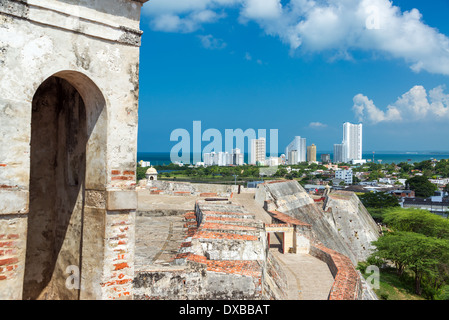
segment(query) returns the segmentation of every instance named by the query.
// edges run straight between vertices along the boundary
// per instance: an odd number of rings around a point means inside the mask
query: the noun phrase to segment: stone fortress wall
[[[245,299],[286,299],[287,284],[283,268],[274,256],[269,252],[268,232],[284,232],[284,252],[308,254],[325,262],[334,278],[333,284],[328,296],[329,300],[377,299],[355,267],[357,262],[365,259],[369,250],[359,250],[360,247],[370,248],[370,241],[379,235],[379,227],[367,217],[362,215],[366,213],[351,193],[337,193],[328,195],[325,203],[316,203],[296,181],[275,181],[259,185],[253,200],[265,209],[271,216],[273,223],[269,224],[254,219],[254,215],[241,206],[232,202],[232,192],[228,197],[216,198],[217,194],[204,194],[200,198],[201,187],[193,184],[183,183],[183,187],[191,191],[188,196],[178,197],[172,191],[165,195],[158,193],[153,194],[153,204],[160,197],[164,197],[164,203],[170,202],[167,198],[182,199],[185,204],[193,205],[191,199],[195,199],[195,210],[184,213],[185,236],[176,253],[164,267],[149,266],[136,272],[134,282],[134,299],[227,299],[234,297]],[[159,214],[156,210],[147,212],[148,215]],[[339,219],[339,224],[333,223],[334,219]],[[330,216],[332,209],[336,216]],[[360,208],[361,212],[355,212],[356,208]],[[346,240],[351,236],[353,241]]]
[[[334,283],[329,295],[329,300],[354,300],[375,297],[370,290],[360,273],[355,268],[358,262],[366,259],[372,250],[371,241],[375,241],[380,235],[380,228],[374,221],[354,193],[340,191],[328,194],[324,204],[316,204],[297,181],[274,181],[259,185],[254,199],[279,221],[288,225],[303,226],[302,228],[296,228],[296,238],[297,250],[308,253],[327,263],[334,278]]]

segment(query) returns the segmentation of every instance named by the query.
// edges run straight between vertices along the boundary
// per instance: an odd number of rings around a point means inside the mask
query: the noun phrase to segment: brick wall
[[[115,170],[111,170],[111,187],[130,188],[135,188],[136,184],[136,174],[134,170],[125,170],[113,169]]]
[[[334,278],[334,282],[330,291],[328,299],[331,300],[357,300],[361,298],[362,285],[361,284],[360,273],[357,272],[349,258],[333,250],[327,248],[319,244],[313,244],[310,249],[310,254],[323,261],[327,264]]]
[[[106,227],[105,267],[105,276],[102,284],[104,299],[132,299],[132,282],[134,275],[134,270],[132,262],[134,258],[134,234],[135,212],[117,212],[115,213],[108,213]]]
[[[0,216],[0,300],[6,299],[19,300],[22,298],[22,292],[23,276],[25,260],[26,228],[26,218],[15,216],[8,216]]]
[[[10,279],[16,278],[16,271],[18,267],[19,258],[17,254],[18,252],[18,245],[19,235],[14,233],[10,234],[0,234],[0,281]]]

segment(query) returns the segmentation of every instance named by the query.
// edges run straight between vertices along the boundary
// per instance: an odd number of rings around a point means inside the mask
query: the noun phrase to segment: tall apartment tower
[[[343,143],[344,147],[343,154],[343,162],[349,162],[353,160],[362,160],[362,124],[354,124],[347,122],[343,124]]]
[[[306,144],[306,138],[301,138],[300,136],[296,136],[292,142],[286,147],[285,153],[289,164],[295,164],[306,161],[306,153],[307,149]],[[297,152],[292,152],[292,151],[296,151]]]
[[[313,143],[312,145],[307,147],[307,161],[310,162],[316,162],[316,147]]]
[[[333,162],[335,163],[339,163],[344,162],[344,145],[342,144],[334,144]]]
[[[265,138],[261,138],[257,139],[252,139],[251,142],[250,164],[256,165],[258,163],[262,163],[262,165],[265,161],[266,153],[266,142]]]

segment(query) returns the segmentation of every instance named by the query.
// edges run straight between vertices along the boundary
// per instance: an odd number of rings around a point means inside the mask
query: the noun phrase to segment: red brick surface
[[[269,212],[274,219],[285,223],[289,225],[294,225],[311,227],[311,225],[301,221],[288,215],[278,211],[269,211]]]
[[[358,274],[349,258],[335,251],[315,243],[314,247],[326,255],[330,260],[320,257],[327,262],[331,270],[334,274],[334,281],[329,296],[328,300],[357,300],[359,295],[359,291],[361,287],[361,281]]]
[[[21,243],[19,234],[13,233],[8,234],[0,234],[0,281],[6,280],[13,279],[17,277],[17,270],[20,263],[18,254],[19,254]]]
[[[242,275],[253,277],[261,277],[262,273],[259,264],[255,261],[223,261],[209,260],[205,262],[207,266],[207,271],[217,272]]]

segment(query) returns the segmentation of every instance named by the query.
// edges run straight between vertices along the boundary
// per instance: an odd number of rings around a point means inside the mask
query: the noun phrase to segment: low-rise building
[[[351,169],[347,169],[349,170],[339,170],[335,171],[335,177],[336,179],[340,179],[344,181],[348,185],[353,183],[353,173]]]
[[[390,193],[397,197],[402,198],[415,198],[415,191],[411,190],[394,190]]]
[[[442,198],[437,199],[427,198],[403,198],[401,205],[401,207],[406,208],[415,208],[420,209],[427,210],[433,213],[441,215],[447,218],[449,211],[449,199],[440,197]]]

